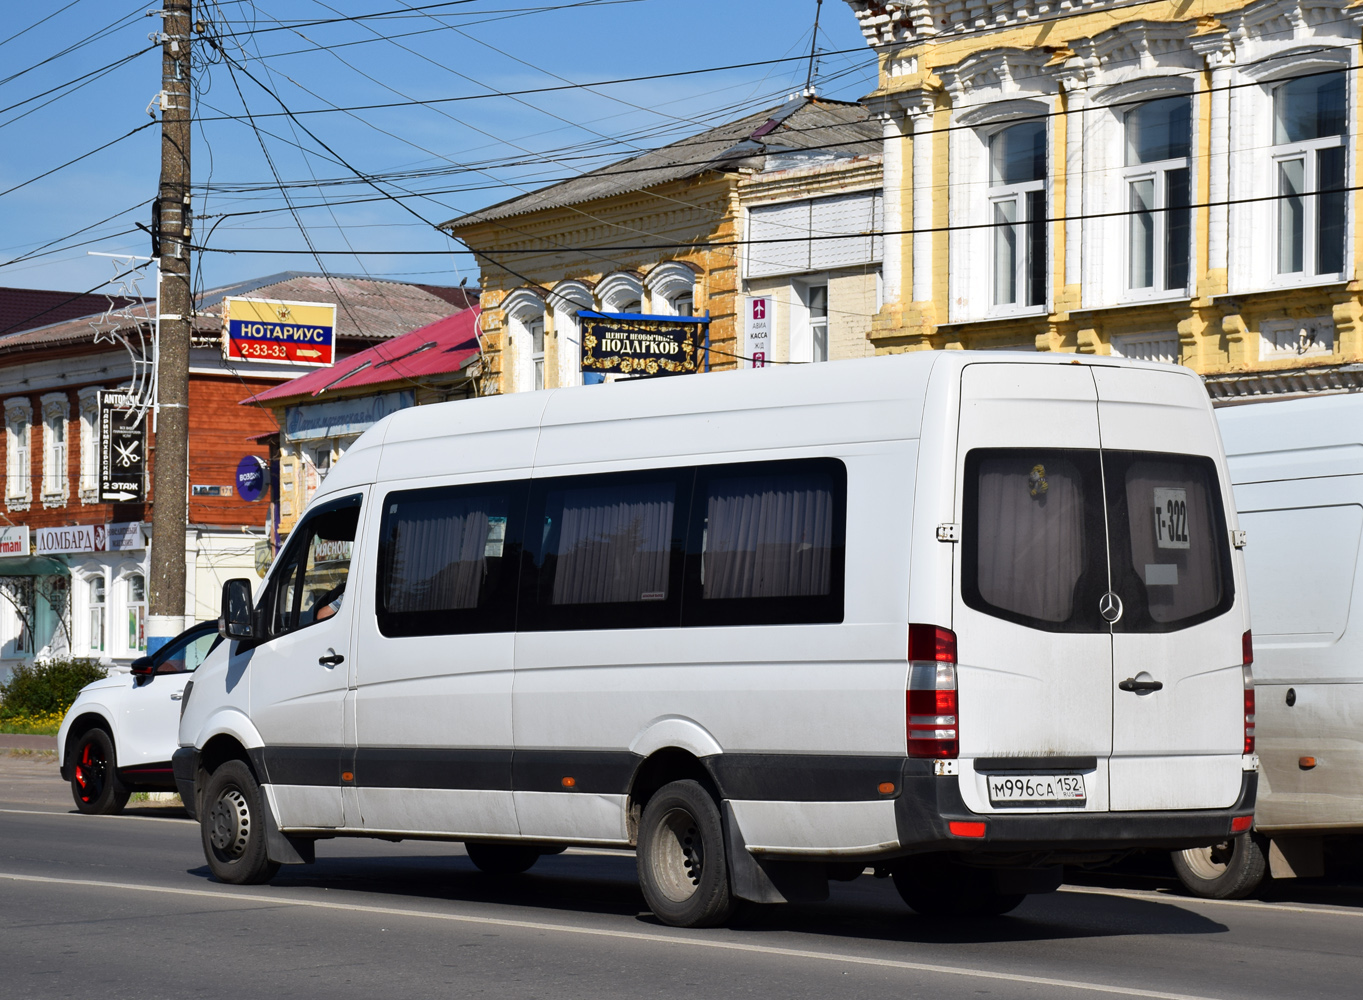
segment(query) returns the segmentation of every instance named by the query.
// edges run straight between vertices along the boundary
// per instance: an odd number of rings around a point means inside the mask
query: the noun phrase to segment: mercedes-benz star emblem
[[[1114,593],[1109,591],[1100,599],[1099,610],[1100,615],[1107,623],[1112,624],[1118,621],[1122,615],[1123,607],[1119,597]]]

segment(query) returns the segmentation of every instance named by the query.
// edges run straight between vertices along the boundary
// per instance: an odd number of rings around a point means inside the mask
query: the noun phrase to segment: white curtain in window
[[[1080,471],[1067,460],[1051,458],[1043,463],[1012,457],[983,460],[979,471],[978,544],[978,584],[981,597],[995,607],[1048,622],[1064,622],[1072,616],[1075,587],[1084,568],[1084,498]]]
[[[554,605],[654,601],[667,600],[675,490],[671,482],[572,490],[564,492],[562,520],[551,601]]]
[[[410,612],[477,608],[486,572],[490,521],[485,500],[471,500],[412,504],[399,508],[391,543],[386,605],[389,612]]]
[[[703,599],[714,599],[810,596],[829,594],[831,589],[832,487],[805,476],[767,477],[714,480],[711,485],[707,511],[708,517],[703,559]]]

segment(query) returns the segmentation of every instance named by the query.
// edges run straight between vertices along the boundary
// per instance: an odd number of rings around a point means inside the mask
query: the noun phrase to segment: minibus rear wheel
[[[217,768],[209,779],[203,795],[201,817],[201,834],[205,855],[212,874],[220,881],[232,884],[262,884],[273,878],[281,865],[268,859],[266,845],[265,801],[260,788],[248,766],[240,760],[229,760]]]
[[[693,780],[681,780],[664,785],[647,801],[639,825],[637,863],[640,885],[647,904],[660,921],[675,927],[712,927],[726,922],[735,908],[730,890],[721,817],[716,801],[702,785]]]
[[[1217,899],[1240,899],[1253,895],[1267,875],[1267,841],[1259,833],[1248,831],[1211,847],[1172,852],[1172,860],[1176,873],[1184,886],[1194,896]]]
[[[520,874],[530,869],[538,860],[542,853],[537,847],[512,844],[504,844],[481,842],[466,842],[464,846],[469,859],[483,872],[493,875],[511,875]]]

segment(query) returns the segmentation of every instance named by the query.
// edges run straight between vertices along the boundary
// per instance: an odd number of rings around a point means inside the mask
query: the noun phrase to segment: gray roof
[[[644,189],[669,182],[691,178],[709,171],[733,171],[741,165],[761,170],[766,156],[792,150],[828,150],[844,157],[871,156],[883,152],[881,127],[864,105],[811,98],[801,98],[646,153],[598,169],[577,177],[442,223],[440,228],[455,229],[548,209],[561,208]]]
[[[337,335],[339,339],[385,340],[402,335],[435,322],[462,310],[447,297],[413,284],[373,279],[297,272],[285,272],[207,291],[198,296],[194,328],[195,338],[220,336],[221,325],[220,304],[224,297],[249,295],[257,298],[337,304]],[[93,323],[100,319],[101,313],[94,314],[0,337],[0,353],[38,349],[94,340]],[[155,317],[156,303],[150,302],[132,311],[146,322]]]

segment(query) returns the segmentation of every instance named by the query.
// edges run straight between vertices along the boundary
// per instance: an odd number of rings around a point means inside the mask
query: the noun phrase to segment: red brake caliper
[[[80,763],[76,766],[76,780],[83,790],[86,786],[84,767],[90,765],[90,748],[87,744],[83,749]]]

